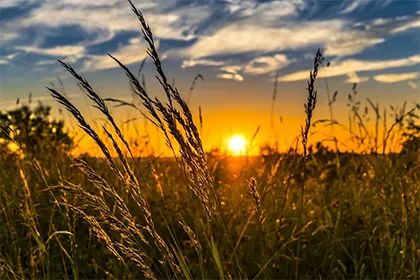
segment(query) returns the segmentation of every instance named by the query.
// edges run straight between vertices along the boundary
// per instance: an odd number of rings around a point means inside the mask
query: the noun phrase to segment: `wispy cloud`
[[[244,67],[244,70],[246,73],[259,75],[260,74],[264,74],[274,72],[287,66],[292,62],[287,58],[287,56],[283,54],[275,54],[277,55],[269,56],[264,56],[256,58],[247,63]]]
[[[225,65],[225,62],[223,61],[219,61],[207,59],[190,59],[188,60],[184,60],[182,63],[181,67],[184,68],[188,68],[198,66],[221,66]]]
[[[326,77],[324,76],[332,77],[352,74],[353,73],[369,71],[381,70],[400,67],[409,66],[420,64],[420,55],[416,55],[408,57],[399,59],[385,60],[362,60],[350,59],[341,61],[336,64],[332,64],[327,71],[320,72],[319,77]],[[308,73],[307,69],[304,71],[300,71],[286,75],[280,77],[280,81],[294,81],[303,80],[307,79]]]
[[[5,56],[0,56],[0,64],[6,65],[4,64],[9,64],[11,60],[13,60],[17,55],[17,53],[12,53],[10,54],[9,54]]]
[[[339,35],[337,39],[327,43],[325,46],[325,54],[329,56],[345,56],[359,53],[366,49],[370,47],[384,42],[386,40],[383,38],[375,37],[370,34],[362,32],[355,32],[349,31]]]
[[[115,52],[111,53],[118,59],[125,64],[130,64],[137,63],[144,59],[146,55],[145,45],[140,43],[141,42],[139,38],[136,38],[129,41],[129,44],[120,48]],[[119,66],[107,55],[98,55],[94,56],[89,56],[85,62],[82,70],[88,71],[109,69]]]
[[[350,3],[345,4],[343,10],[342,8],[341,14],[348,14],[360,9],[361,9],[366,6],[369,2],[369,0],[353,0],[349,1],[345,1]]]
[[[418,72],[410,72],[406,73],[402,73],[388,74],[376,75],[374,76],[374,80],[375,80],[382,83],[394,83],[404,81],[412,80],[416,79],[420,76]]]
[[[57,1],[53,0],[47,0],[41,2],[40,6],[33,10],[24,18],[20,20],[19,25],[23,27],[42,25],[40,26],[52,27],[68,25],[79,25],[88,30],[92,31],[100,31],[107,36],[113,36],[117,32],[130,30],[137,31],[139,26],[127,5],[123,2],[115,0],[100,0],[94,1],[72,0]],[[178,11],[170,12],[163,12],[169,5],[169,3],[153,1],[141,1],[135,4],[141,9],[147,12],[147,18],[154,31],[160,38],[181,39],[191,39],[193,26],[208,16],[208,11],[204,9],[199,10],[193,7],[188,7]]]
[[[348,83],[350,83],[355,84],[353,83],[359,84],[367,81],[370,79],[367,77],[360,77],[356,72],[352,72],[347,74],[348,77],[346,81]]]
[[[406,22],[401,23],[400,25],[395,27],[395,28],[391,30],[391,33],[397,33],[406,31],[411,29],[420,28],[420,19],[417,19],[416,17],[416,19]]]
[[[382,43],[386,41],[386,37],[391,33],[403,32],[413,28],[417,28],[420,24],[418,20],[414,18],[403,18],[392,21],[388,20],[381,23],[377,22],[376,23],[356,24],[350,21],[343,19],[317,20],[305,21],[292,19],[287,22],[278,22],[274,25],[267,25],[252,19],[254,17],[250,17],[245,20],[231,23],[224,26],[210,34],[206,34],[198,37],[197,41],[191,46],[178,52],[180,55],[192,58],[201,58],[219,55],[250,53],[266,53],[275,51],[304,49],[313,46],[324,46],[326,55],[333,56],[347,56],[359,53],[371,47]]]
[[[242,82],[244,80],[243,76],[239,75],[241,74],[235,73],[221,73],[216,76],[219,78],[224,79],[237,81]]]
[[[392,1],[385,1],[381,6],[374,1],[364,0],[343,1],[343,4],[333,2],[334,12],[327,15],[314,13],[308,16],[308,11],[322,8],[321,2],[310,2],[302,0],[273,1],[246,0],[200,1],[192,0],[143,0],[135,3],[143,11],[163,49],[168,53],[170,59],[181,60],[182,68],[198,66],[208,66],[216,68],[221,76],[235,80],[243,80],[246,74],[259,75],[270,73],[282,68],[299,59],[298,53],[322,47],[326,55],[342,59],[361,53],[375,46],[379,47],[393,35],[420,27],[420,22],[416,16],[410,15],[382,18],[377,15],[368,20],[353,18],[354,12],[374,5],[378,13]],[[76,0],[2,0],[0,8],[25,6],[24,15],[2,22],[1,47],[12,53],[16,51],[40,55],[32,62],[38,66],[47,65],[44,55],[52,58],[63,58],[80,63],[85,70],[109,69],[117,66],[106,55],[111,45],[114,54],[127,64],[136,63],[144,57],[144,44],[138,41],[139,25],[126,3],[120,0],[98,0],[94,1]],[[71,42],[72,35],[60,34],[60,28],[72,28],[76,26],[79,33],[79,42]],[[368,71],[352,68],[339,75],[349,75],[349,80],[363,80],[367,77],[358,77],[355,71]],[[238,68],[236,72],[228,72],[220,68],[233,65]],[[49,39],[59,35],[66,39],[61,41]],[[1,57],[3,64],[12,60]],[[348,63],[359,60],[346,59]],[[123,43],[119,42],[123,38]]]
[[[21,46],[15,48],[29,53],[34,53],[53,56],[59,57],[74,56],[82,56],[85,52],[85,48],[82,46],[62,46],[50,48],[43,48],[27,46],[20,47]]]
[[[0,2],[0,8],[9,8],[18,6],[23,4],[29,1],[21,0],[4,0]]]
[[[250,52],[269,52],[290,49],[300,49],[330,41],[339,39],[343,28],[344,22],[340,20],[324,21],[302,22],[301,24],[288,27],[268,27],[256,24],[250,24],[234,23],[226,26],[214,32],[213,34],[200,37],[197,42],[190,47],[180,52],[181,55],[194,58],[200,58],[217,55],[232,54],[238,54]]]
[[[297,15],[299,10],[302,10],[305,6],[305,1],[301,0],[281,1],[269,1],[263,2],[255,0],[225,0],[227,4],[227,8],[229,12],[238,16],[242,18],[247,18],[252,17],[252,20],[264,18],[266,22],[277,21],[281,18]]]
[[[237,65],[231,65],[227,66],[224,66],[220,68],[220,72],[221,71],[223,72],[217,75],[218,78],[232,80],[241,82],[245,79],[244,78],[240,73],[242,67]]]

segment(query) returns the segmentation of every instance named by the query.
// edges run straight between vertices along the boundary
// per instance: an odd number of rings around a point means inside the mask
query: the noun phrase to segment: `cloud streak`
[[[375,75],[374,78],[375,81],[383,83],[394,83],[403,81],[414,80],[418,78],[419,77],[419,73],[417,72],[410,72],[406,73],[386,74],[379,75]]]
[[[399,59],[385,60],[362,60],[350,59],[341,61],[336,64],[331,66],[325,71],[320,72],[319,77],[326,77],[324,76],[333,77],[347,75],[358,72],[373,71],[402,67],[415,65],[420,64],[420,55],[415,55],[408,57]],[[287,82],[303,80],[307,79],[308,75],[308,70],[296,72],[282,76],[279,80],[282,81]]]
[[[214,67],[222,79],[243,80],[248,75],[262,75],[274,72],[295,63],[302,62],[300,53],[322,47],[326,55],[336,60],[341,59],[348,64],[349,70],[334,70],[333,75],[347,75],[349,81],[364,81],[368,78],[358,76],[357,72],[370,70],[356,69],[354,64],[360,60],[347,59],[375,47],[381,48],[391,37],[420,27],[418,16],[410,15],[381,18],[375,14],[371,19],[356,19],[354,12],[374,5],[378,13],[392,2],[386,1],[382,6],[367,0],[346,1],[341,4],[334,3],[335,10],[329,14],[316,14],[314,10],[323,8],[320,2],[310,5],[304,0],[270,1],[244,0],[203,1],[185,0],[144,0],[135,3],[142,10],[169,59],[180,60],[183,68],[201,66]],[[128,64],[136,63],[144,57],[144,44],[139,41],[139,25],[129,8],[122,0],[98,0],[94,1],[76,0],[3,0],[0,5],[0,9],[21,6],[27,8],[22,10],[22,14],[4,22],[2,28],[0,46],[6,50],[5,54],[17,52],[39,56],[28,62],[41,67],[46,67],[45,56],[49,59],[64,58],[70,62],[81,64],[84,70],[92,71],[117,67],[106,55],[110,47],[116,51],[111,52]],[[74,27],[79,34],[56,34]],[[1,57],[0,64],[9,64],[14,58],[8,59]],[[296,79],[297,73],[291,73],[285,79]],[[72,35],[80,35],[78,41],[71,41]],[[230,72],[223,67],[236,67],[236,71]],[[367,67],[365,64],[355,66]]]

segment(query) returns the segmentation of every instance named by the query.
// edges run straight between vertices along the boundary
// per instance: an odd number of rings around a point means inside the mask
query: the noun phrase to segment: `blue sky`
[[[278,72],[280,94],[283,94],[284,111],[293,114],[292,106],[300,113],[305,96],[305,84],[313,55],[317,48],[321,48],[331,65],[326,71],[321,71],[320,77],[328,76],[334,89],[349,91],[353,83],[357,82],[369,98],[391,104],[405,100],[419,102],[420,28],[420,1],[412,0],[347,0],[341,1],[319,0],[287,0],[283,1],[249,0],[133,0],[137,7],[142,10],[154,32],[165,67],[183,91],[188,90],[190,82],[197,73],[202,73],[206,80],[198,86],[202,93],[195,96],[195,103],[215,112],[222,107],[236,106],[244,111],[268,111],[273,78]],[[56,61],[57,57],[68,62],[95,81],[104,96],[130,96],[127,84],[121,72],[106,54],[111,53],[132,67],[137,67],[145,56],[145,45],[140,35],[138,23],[126,0],[1,0],[0,5],[1,30],[0,53],[0,109],[12,104],[17,97],[27,96],[29,91],[42,100],[49,98],[44,86],[60,76],[67,84],[71,82]],[[150,62],[146,69],[151,70]]]
[[[251,76],[262,76],[281,71],[280,81],[288,81],[302,79],[298,74],[286,70],[295,69],[307,70],[303,66],[317,47],[321,47],[328,58],[333,62],[329,76],[347,76],[349,82],[361,82],[373,79],[378,82],[389,82],[399,80],[415,82],[418,72],[420,39],[418,35],[420,25],[419,12],[420,1],[411,0],[399,1],[384,0],[380,1],[359,0],[343,1],[302,1],[298,0],[276,1],[250,0],[147,0],[134,2],[145,14],[159,41],[159,48],[165,59],[176,62],[181,68],[211,69],[218,78],[242,81]],[[40,78],[50,76],[58,58],[64,59],[86,72],[112,68],[116,65],[105,54],[111,52],[127,63],[139,63],[144,56],[143,45],[140,39],[138,25],[125,0],[98,0],[94,1],[72,0],[4,0],[0,3],[1,25],[0,59],[2,82],[8,82],[30,67],[33,75]]]
[[[186,90],[195,74],[200,73],[213,83],[225,88],[236,87],[238,91],[245,91],[250,87],[246,82],[261,83],[269,93],[274,75],[278,72],[281,89],[304,90],[304,81],[314,53],[319,46],[332,65],[321,74],[348,88],[355,82],[362,86],[375,89],[390,88],[398,93],[398,99],[418,99],[420,52],[420,1],[411,0],[399,1],[384,0],[380,1],[358,0],[339,1],[313,0],[309,1],[295,0],[280,1],[250,0],[140,0],[134,2],[144,13],[155,34],[167,70]],[[56,61],[57,58],[65,60],[90,77],[97,78],[99,84],[106,88],[106,83],[123,84],[122,77],[115,64],[106,54],[111,53],[127,64],[139,64],[145,56],[145,45],[139,33],[139,25],[125,0],[3,0],[0,4],[1,26],[0,57],[0,71],[1,75],[0,100],[10,102],[20,96],[26,96],[30,90],[36,95],[48,97],[43,87],[57,77],[67,77]]]

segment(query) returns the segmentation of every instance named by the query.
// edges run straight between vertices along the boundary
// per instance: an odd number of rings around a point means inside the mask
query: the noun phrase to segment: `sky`
[[[401,106],[406,101],[411,104],[420,102],[420,0],[342,0],[286,0],[282,1],[252,0],[133,0],[134,4],[143,12],[154,33],[166,72],[186,97],[193,79],[200,72],[205,80],[198,80],[190,101],[193,112],[197,113],[200,105],[204,119],[203,137],[207,147],[220,146],[230,134],[242,134],[249,138],[260,127],[257,144],[273,138],[283,147],[289,147],[299,133],[300,125],[304,119],[303,107],[306,97],[306,82],[315,52],[320,47],[330,66],[321,70],[318,82],[319,99],[316,117],[321,118],[328,116],[325,79],[331,92],[338,91],[334,116],[345,120],[348,113],[346,97],[354,83],[358,84],[359,99],[363,102],[368,98],[384,106]],[[102,96],[129,100],[131,96],[129,87],[124,75],[106,53],[111,53],[134,70],[138,69],[146,54],[138,23],[126,0],[1,0],[0,8],[0,109],[6,110],[15,107],[17,97],[23,100],[31,91],[33,98],[56,107],[44,87],[53,84],[60,88],[62,80],[66,94],[94,120],[97,116],[71,78],[58,66],[57,59],[61,59],[71,64],[88,78]],[[157,96],[163,95],[155,80],[151,62],[146,60],[145,74],[149,90]],[[278,76],[278,90],[273,116],[270,112],[274,78]],[[115,113],[123,120],[130,117],[126,110],[115,109]]]

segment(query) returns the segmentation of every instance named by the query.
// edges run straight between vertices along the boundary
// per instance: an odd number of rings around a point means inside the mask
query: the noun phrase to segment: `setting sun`
[[[279,279],[420,279],[420,35],[420,0],[146,0],[0,0],[0,240],[0,279],[120,278],[125,279],[222,279],[226,278]]]
[[[228,148],[230,152],[234,155],[241,155],[245,154],[247,143],[246,138],[241,135],[234,135],[228,139]]]

